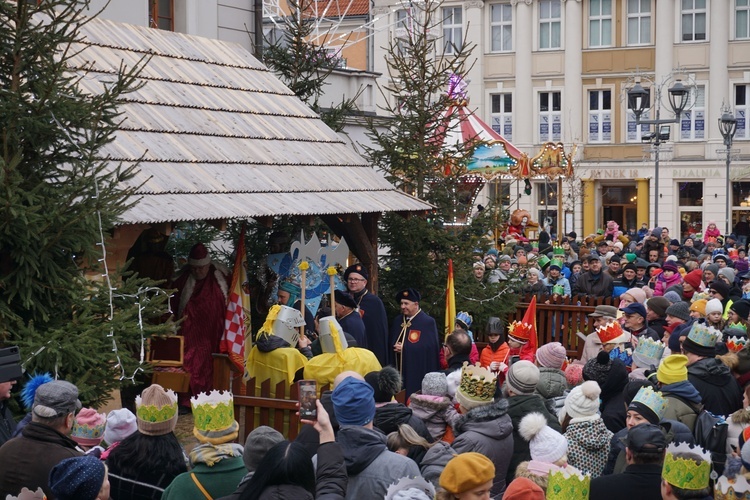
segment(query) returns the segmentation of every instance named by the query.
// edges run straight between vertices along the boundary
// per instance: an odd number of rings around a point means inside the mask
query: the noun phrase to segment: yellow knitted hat
[[[687,364],[688,360],[687,356],[680,354],[673,354],[663,359],[657,370],[657,380],[662,384],[666,385],[683,381],[686,381],[688,377]]]
[[[450,493],[457,495],[469,491],[494,479],[495,475],[495,468],[493,462],[482,454],[474,452],[468,452],[454,456],[448,463],[440,476],[439,485]]]

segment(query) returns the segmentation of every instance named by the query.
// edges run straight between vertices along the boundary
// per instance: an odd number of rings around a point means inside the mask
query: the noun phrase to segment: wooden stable
[[[299,434],[300,424],[297,409],[298,388],[295,384],[289,385],[282,381],[275,388],[276,397],[270,397],[271,392],[270,379],[263,382],[257,393],[255,379],[250,379],[246,383],[242,381],[242,373],[238,372],[225,354],[214,354],[214,387],[219,390],[230,390],[234,394],[235,416],[240,424],[239,442],[244,442],[247,434],[258,426],[268,425],[283,433],[287,439],[293,440]],[[620,299],[582,296],[554,299],[547,295],[538,295],[537,300],[537,328],[539,345],[558,340],[565,346],[569,357],[579,359],[582,353],[584,341],[576,332],[589,333],[594,332],[593,319],[588,316],[599,305],[618,305]],[[521,320],[533,295],[526,295],[521,298],[514,313],[507,318],[507,324],[513,321]],[[402,390],[396,397],[397,402],[405,403],[406,394]],[[487,344],[477,338],[477,346],[480,350]],[[329,386],[323,386],[320,391],[330,390]]]

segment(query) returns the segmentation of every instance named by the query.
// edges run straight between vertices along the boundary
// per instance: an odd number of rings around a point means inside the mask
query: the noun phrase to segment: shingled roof
[[[82,29],[87,46],[74,62],[81,67],[91,65],[80,85],[90,92],[99,92],[123,62],[130,67],[146,54],[152,57],[140,75],[143,87],[125,97],[120,107],[124,121],[113,142],[102,150],[103,157],[128,164],[140,160],[139,171],[131,183],[139,186],[139,202],[122,216],[121,224],[240,218],[288,214],[301,215],[431,210],[431,205],[398,190],[341,139],[265,67],[241,45],[98,19],[94,19]]]

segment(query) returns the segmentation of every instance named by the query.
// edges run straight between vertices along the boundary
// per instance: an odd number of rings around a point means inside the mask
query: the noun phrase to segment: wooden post
[[[327,269],[327,273],[329,277],[330,297],[331,309],[331,313],[335,318],[335,307],[336,303],[335,298],[335,282],[334,278],[337,273],[336,268],[330,265]]]

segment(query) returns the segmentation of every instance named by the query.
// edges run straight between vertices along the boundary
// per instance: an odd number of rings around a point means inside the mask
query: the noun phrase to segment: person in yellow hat
[[[702,399],[700,394],[688,379],[688,373],[687,366],[688,360],[687,356],[680,354],[673,354],[664,358],[657,369],[656,377],[662,394],[667,400],[668,404],[663,419],[676,420],[684,424],[693,432],[698,414],[702,407]]]
[[[439,488],[435,497],[436,500],[458,500],[462,499],[483,500],[489,500],[495,472],[495,468],[491,460],[479,453],[473,452],[468,452],[457,455],[448,462],[439,479]]]

